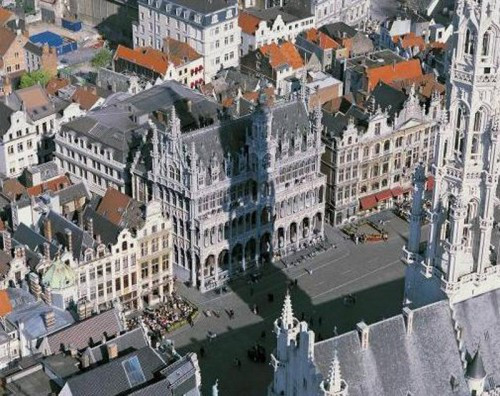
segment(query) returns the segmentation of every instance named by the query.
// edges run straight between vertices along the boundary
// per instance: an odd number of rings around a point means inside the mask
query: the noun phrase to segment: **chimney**
[[[44,224],[44,235],[46,239],[50,242],[52,241],[52,228],[50,219],[46,218]]]
[[[44,259],[48,261],[50,261],[50,244],[48,242],[44,242],[43,246],[44,248],[43,255],[44,253]]]
[[[86,353],[84,353],[81,358],[81,367],[84,368],[88,368],[90,365],[90,358],[88,354]]]
[[[93,237],[94,235],[93,223],[93,219],[91,218],[90,218],[87,223],[87,230],[89,234]]]
[[[3,231],[3,250],[8,253],[10,254],[10,252],[12,248],[12,241],[10,233],[7,231]]]
[[[412,333],[413,327],[413,311],[408,307],[404,307],[403,310],[403,316],[405,324],[406,331],[406,335],[410,335]]]
[[[49,330],[53,328],[55,324],[55,315],[53,310],[49,310],[51,311],[46,312],[43,314],[43,318],[44,324],[47,330]]]
[[[65,231],[67,242],[67,247],[69,252],[71,252],[73,251],[72,247],[72,234],[71,230],[67,229],[65,229]]]
[[[69,353],[71,357],[76,357],[78,353],[78,352],[74,345],[73,344],[69,344],[68,349]]]
[[[77,213],[78,219],[78,223],[77,223],[80,228],[84,229],[83,212],[83,210],[78,210]]]
[[[357,324],[357,330],[360,338],[361,346],[362,350],[366,350],[369,346],[369,327],[365,322],[361,322]]]
[[[115,359],[118,355],[118,348],[116,343],[109,343],[111,344],[107,344],[107,348],[108,358],[110,360]]]

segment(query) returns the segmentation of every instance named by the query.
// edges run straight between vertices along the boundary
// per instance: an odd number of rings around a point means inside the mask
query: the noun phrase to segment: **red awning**
[[[361,200],[360,201],[360,205],[362,210],[367,210],[377,206],[377,200],[375,196],[374,195],[370,195],[359,199]]]
[[[433,190],[434,186],[434,178],[433,176],[429,176],[427,179],[426,190],[429,191]]]
[[[377,197],[375,198],[379,201],[383,201],[392,198],[392,193],[390,189],[388,189],[380,192],[374,195]]]
[[[397,197],[401,195],[403,195],[404,192],[402,188],[402,187],[399,186],[392,189],[391,188],[391,192],[393,197]]]

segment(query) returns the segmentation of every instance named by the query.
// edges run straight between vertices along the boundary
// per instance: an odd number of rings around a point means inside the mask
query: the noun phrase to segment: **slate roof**
[[[40,56],[43,54],[43,50],[42,46],[34,44],[33,42],[29,41],[28,40],[24,46],[24,48],[25,50],[38,56]]]
[[[356,29],[350,26],[343,22],[335,22],[337,23],[328,24],[321,26],[320,30],[325,33],[329,36],[333,38],[351,38],[355,36],[358,32]]]
[[[314,350],[316,366],[325,378],[327,374],[335,350],[337,351],[343,377],[349,387],[349,395],[398,396],[409,392],[413,395],[456,395],[463,396],[470,395],[466,380],[467,375],[473,378],[487,376],[486,389],[500,383],[500,309],[500,290],[496,289],[450,306],[448,301],[441,301],[413,310],[413,325],[411,333],[407,335],[404,317],[400,315],[369,325],[369,347],[365,350],[361,349],[360,339],[357,331],[352,331],[315,344]],[[463,368],[457,341],[455,326],[459,327],[468,363],[467,369]]]
[[[183,134],[181,137],[183,143],[188,147],[194,144],[198,157],[203,163],[208,164],[213,157],[216,156],[220,165],[228,152],[233,155],[243,149],[246,141],[246,130],[252,127],[253,117],[257,117],[260,111],[267,111],[257,106],[256,113],[231,121],[224,122],[204,129]],[[308,113],[303,103],[298,101],[292,101],[269,108],[269,110],[272,114],[272,125],[271,129],[273,136],[283,136],[287,134],[290,129],[310,130]]]
[[[325,379],[336,349],[344,379],[349,387],[349,395],[393,396],[406,395],[409,391],[413,395],[470,395],[468,387],[463,377],[463,371],[450,310],[447,302],[442,301],[414,311],[413,330],[410,336],[406,334],[404,319],[401,315],[370,325],[369,348],[362,351],[360,339],[356,330],[316,344],[314,350],[316,364]],[[454,391],[450,384],[452,374],[458,381]]]
[[[388,85],[382,82],[379,82],[372,92],[368,101],[372,98],[374,98],[377,105],[383,110],[388,110],[389,116],[393,116],[393,115],[401,110],[404,104],[407,99],[407,95],[403,92]]]
[[[11,124],[10,117],[15,111],[4,103],[5,102],[0,101],[0,135],[3,136],[10,128]]]
[[[43,229],[45,219],[50,219],[52,230],[52,237],[53,241],[57,241],[60,245],[67,247],[68,243],[67,242],[66,230],[70,230],[72,234],[72,243],[73,257],[80,258],[86,249],[94,247],[94,241],[92,236],[86,231],[81,228],[77,225],[62,216],[51,210],[50,212],[41,216],[38,225],[39,229]]]
[[[90,205],[87,205],[84,211],[83,215],[84,221],[93,220],[94,236],[100,235],[102,243],[107,244],[114,244],[117,242],[119,234],[123,231],[122,227],[116,225],[106,218],[100,214],[95,211]]]
[[[7,319],[14,324],[21,322],[24,324],[24,333],[28,339],[35,340],[43,337],[51,333],[68,326],[75,322],[74,320],[68,311],[64,311],[52,306],[50,306],[41,301],[33,303],[23,304],[20,306],[15,306],[14,311],[7,315]],[[55,325],[48,330],[45,326],[43,318],[43,314],[51,311],[53,311],[55,315]]]
[[[13,241],[23,245],[27,246],[29,250],[35,254],[39,254],[43,255],[44,249],[44,244],[49,242],[44,236],[29,227],[25,223],[20,223],[12,236]],[[58,251],[58,248],[54,240],[50,245],[50,253],[51,259],[55,257]]]
[[[165,361],[149,346],[121,357],[116,358],[107,363],[69,379],[65,385],[71,392],[72,396],[92,396],[111,395],[126,394],[132,390],[123,365],[124,361],[136,357],[144,375],[145,382],[137,387],[143,386],[154,379],[156,374],[165,366]]]
[[[57,192],[56,195],[59,196],[59,201],[61,205],[63,205],[81,198],[86,198],[87,200],[91,198],[91,194],[88,189],[84,181],[76,184],[69,186]]]
[[[89,346],[90,338],[95,342],[100,342],[105,332],[109,337],[117,334],[123,330],[117,309],[111,309],[109,310],[84,320],[62,330],[54,333],[47,337],[48,344],[52,353],[58,353],[66,346],[71,345],[78,350],[82,350]]]
[[[148,346],[145,334],[141,327],[139,327],[110,339],[105,344],[101,344],[91,348],[87,348],[82,354],[85,355],[89,355],[91,364],[98,363],[108,358],[107,353],[107,346],[110,344],[114,344],[117,346],[118,356],[122,355],[124,352],[129,353],[132,351],[136,351]]]

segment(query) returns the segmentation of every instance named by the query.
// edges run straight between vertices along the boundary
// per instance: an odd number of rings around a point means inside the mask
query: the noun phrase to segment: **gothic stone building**
[[[313,332],[293,317],[289,296],[285,301],[282,315],[275,323],[278,345],[272,359],[275,375],[268,395],[292,394],[342,396],[369,395],[431,395],[498,396],[500,392],[500,281],[498,259],[491,254],[495,200],[500,171],[499,163],[500,105],[498,76],[500,63],[498,53],[500,2],[461,0],[456,3],[451,41],[446,112],[441,112],[436,139],[436,153],[433,168],[435,180],[430,218],[429,243],[421,250],[421,240],[425,170],[420,165],[415,172],[413,202],[408,242],[404,249],[407,266],[403,314],[372,324],[360,323],[355,330],[315,344]]]
[[[323,150],[321,139],[321,112],[318,108],[313,115],[308,115],[304,99],[295,99],[268,107],[263,96],[253,114],[234,120],[217,122],[210,126],[181,133],[180,122],[173,106],[161,125],[151,122],[151,149],[146,156],[137,155],[132,168],[132,189],[135,199],[146,200],[153,196],[161,199],[173,225],[174,262],[184,269],[187,277],[203,291],[216,287],[230,277],[255,268],[276,256],[284,256],[323,238],[325,176],[320,173],[320,160]]]

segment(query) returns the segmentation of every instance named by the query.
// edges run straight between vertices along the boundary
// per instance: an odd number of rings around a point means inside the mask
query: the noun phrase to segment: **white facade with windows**
[[[170,1],[138,0],[139,19],[138,24],[133,25],[133,40],[134,48],[148,46],[161,50],[163,46],[163,38],[169,37],[188,44],[204,57],[205,80],[209,81],[221,68],[235,67],[239,65],[239,50],[241,31],[238,25],[238,8],[235,2],[222,0],[202,1],[192,10],[192,2],[186,2],[182,0]]]
[[[310,11],[315,17],[317,27],[337,22],[344,22],[349,25],[361,25],[370,15],[371,0],[293,0],[301,6],[305,3],[310,7]]]
[[[10,113],[6,118],[7,124],[2,125],[1,129],[6,128],[2,132],[0,143],[0,172],[8,177],[16,177],[20,175],[25,168],[39,163],[38,154],[38,149],[40,145],[44,134],[46,134],[54,128],[56,115],[52,114],[37,120],[32,120],[24,110],[13,111],[2,103],[0,106],[7,107],[6,111]]]
[[[248,52],[268,44],[274,43],[278,44],[280,40],[295,42],[295,39],[302,31],[307,30],[315,26],[315,20],[313,16],[301,17],[303,18],[296,17],[281,11],[277,11],[273,9],[256,12],[252,10],[242,11],[240,18],[245,18],[247,13],[251,17],[256,17],[262,19],[254,31],[246,31],[243,27],[241,35],[242,39],[240,48],[242,57],[248,53]]]

